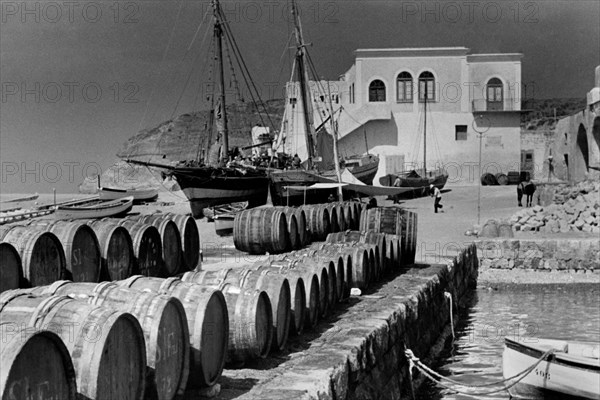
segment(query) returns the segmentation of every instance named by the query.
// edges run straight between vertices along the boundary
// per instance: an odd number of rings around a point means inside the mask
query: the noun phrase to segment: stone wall
[[[259,383],[240,399],[247,399],[383,399],[411,398],[411,387],[408,376],[408,364],[404,355],[404,348],[410,348],[418,358],[426,358],[450,322],[449,305],[445,292],[452,294],[455,307],[475,285],[478,274],[478,263],[475,246],[473,244],[446,265],[426,265],[410,269],[385,284],[374,294],[362,296],[359,302],[348,309],[334,325],[313,341],[308,349],[280,365],[270,379]]]
[[[481,268],[510,269],[514,268],[540,270],[560,270],[591,271],[600,272],[600,244],[596,238],[581,238],[579,239],[537,239],[533,240],[513,239],[489,239],[476,242]]]

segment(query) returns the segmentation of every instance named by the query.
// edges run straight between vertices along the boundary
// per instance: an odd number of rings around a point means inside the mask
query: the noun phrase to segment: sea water
[[[460,322],[454,331],[456,339],[445,347],[437,364],[429,366],[439,373],[452,379],[474,385],[496,382],[502,380],[502,355],[505,337],[533,342],[538,338],[549,338],[600,342],[600,285],[540,286],[522,288],[516,287],[499,290],[478,289],[474,291],[467,307],[460,311]],[[414,398],[423,400],[428,399],[509,399],[507,391],[489,395],[471,395],[459,394],[436,386],[428,380]],[[476,391],[489,391],[495,388],[462,389],[472,394]]]

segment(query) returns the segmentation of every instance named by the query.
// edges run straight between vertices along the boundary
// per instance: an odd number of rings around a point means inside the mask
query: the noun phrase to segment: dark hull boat
[[[374,178],[377,173],[379,164],[379,157],[370,154],[365,156],[353,157],[345,158],[342,163],[344,167],[348,169],[357,179],[367,185],[372,185]],[[330,170],[323,173],[322,175],[330,179],[337,179],[335,170]]]
[[[288,170],[284,171],[275,171],[270,174],[270,183],[271,199],[274,206],[296,206],[306,204],[315,204],[327,202],[331,195],[337,196],[338,191],[336,187],[328,190],[314,190],[308,189],[304,190],[292,189],[289,187],[310,186],[316,183],[321,183],[332,182],[329,179],[303,170]]]
[[[194,218],[201,218],[203,214],[203,209],[211,206],[242,201],[248,201],[248,207],[250,208],[266,204],[269,186],[269,178],[262,172],[248,171],[244,173],[236,169],[203,167],[174,168],[170,173],[174,176],[190,203],[190,207]]]
[[[417,171],[411,171],[403,174],[389,174],[380,178],[380,183],[384,186],[393,186],[397,178],[401,179],[399,187],[408,187],[413,188],[413,193],[420,195],[425,195],[428,191],[431,184],[432,184],[440,190],[444,188],[449,175],[442,171],[428,171],[426,177],[422,177]]]

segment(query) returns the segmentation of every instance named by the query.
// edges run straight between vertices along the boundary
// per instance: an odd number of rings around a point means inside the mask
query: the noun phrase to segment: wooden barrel
[[[169,277],[174,276],[180,272],[184,272],[184,268],[181,267],[182,253],[182,244],[180,232],[176,223],[167,216],[159,213],[147,215],[137,219],[140,221],[151,225],[157,228],[160,234],[162,246],[162,265],[164,269],[164,274]]]
[[[344,224],[345,230],[352,229],[352,227],[354,223],[353,215],[354,213],[354,209],[352,205],[348,202],[341,202],[340,201],[339,206],[343,211],[344,219]]]
[[[287,231],[289,243],[292,250],[298,249],[302,247],[302,242],[299,233],[297,221],[296,216],[293,214],[286,215],[287,225]]]
[[[413,238],[413,229],[416,229],[415,220],[407,210],[397,207],[377,207],[365,211],[361,214],[360,231],[366,231],[370,230],[379,233],[387,233],[401,236],[401,252],[405,258],[402,260],[402,264],[413,264],[414,258],[410,261],[411,248],[414,247]]]
[[[102,280],[118,280],[125,279],[133,275],[134,264],[133,247],[131,236],[125,228],[107,220],[89,220],[85,222],[94,230],[100,245],[102,265]]]
[[[352,270],[347,279],[351,287],[356,287],[362,290],[367,289],[372,280],[372,274],[374,260],[372,255],[374,246],[370,244],[353,242],[345,242],[343,243],[336,243],[316,244],[310,247],[321,251],[325,251],[336,254],[350,254],[352,258],[351,266]]]
[[[8,333],[9,329],[13,329],[13,323],[0,324],[2,345],[0,349],[0,394],[3,399],[30,399],[34,395],[51,399],[75,400],[77,398],[76,375],[71,357],[64,343],[55,333],[44,330],[33,330],[25,328],[16,329]]]
[[[132,289],[146,291],[162,295],[174,297],[181,301],[186,313],[190,338],[190,371],[188,387],[208,387],[214,385],[222,374],[226,356],[229,331],[228,312],[225,298],[220,290],[195,284],[184,282],[177,278],[164,279],[144,277],[137,275],[116,283],[121,286],[128,287]]]
[[[370,230],[368,231],[349,231],[334,233],[328,235],[326,242],[331,243],[357,242],[361,243],[372,244],[376,246],[375,253],[376,257],[375,262],[375,268],[372,272],[372,279],[376,281],[379,280],[383,273],[386,266],[387,246],[386,241],[385,234],[375,232]]]
[[[270,260],[263,262],[257,262],[254,266],[259,269],[268,267],[287,277],[293,282],[294,278],[302,281],[304,285],[304,300],[305,298],[304,312],[300,311],[305,317],[299,318],[297,310],[302,310],[302,306],[298,305],[298,298],[296,295],[291,302],[293,309],[293,315],[292,319],[295,325],[294,329],[295,333],[301,333],[304,328],[309,329],[313,329],[317,325],[320,315],[319,307],[320,299],[320,289],[319,278],[316,273],[307,270],[300,265],[300,260],[281,259],[276,260]],[[291,291],[292,293],[296,292],[292,286]],[[304,320],[304,324],[302,324],[301,320]]]
[[[272,267],[269,262],[264,265],[258,267],[257,272],[262,273],[266,272],[272,274],[276,273],[287,278],[290,286],[290,328],[289,333],[292,334],[297,335],[301,334],[304,328],[306,315],[307,305],[306,289],[303,278],[304,277],[293,274],[288,274],[286,270],[287,269]]]
[[[251,269],[231,269],[224,273],[221,271],[203,271],[199,273],[203,275],[202,281],[220,285],[224,283],[229,283],[239,288],[246,289],[256,289],[266,292],[270,300],[272,311],[273,333],[272,346],[274,350],[284,350],[289,333],[290,318],[291,312],[291,292],[289,283],[285,276],[278,274],[271,273],[267,270],[258,271]]]
[[[316,274],[319,282],[319,308],[320,317],[324,317],[328,315],[334,305],[337,301],[336,290],[337,283],[335,273],[336,264],[329,259],[319,258],[319,254],[315,250],[303,249],[303,250],[283,255],[274,259],[288,261],[298,260],[297,268],[302,269],[310,273]]]
[[[416,253],[418,249],[417,232],[418,234],[418,214],[414,212],[411,212],[411,233],[410,244],[411,242],[409,258],[407,261],[411,264],[414,264],[415,260]]]
[[[25,326],[32,330],[47,329],[56,333],[64,342],[72,358],[76,375],[79,398],[91,399],[102,398],[123,398],[142,399],[144,395],[146,370],[145,340],[140,324],[131,314],[112,309],[84,303],[67,296],[36,295],[29,293],[37,289],[26,289],[4,292],[0,297],[0,323]],[[30,361],[32,368],[39,362],[46,362],[38,355]]]
[[[49,284],[55,281],[63,278],[66,270],[66,258],[62,245],[57,237],[53,233],[34,230],[28,227],[20,226],[14,226],[0,232],[0,240],[11,244],[18,252],[21,258],[24,281],[22,286],[36,286]]]
[[[311,239],[310,236],[310,231],[308,230],[306,213],[302,208],[294,207],[283,207],[282,209],[288,219],[290,215],[294,215],[296,220],[298,236],[300,244],[299,248],[309,243]]]
[[[176,214],[172,213],[166,214],[177,226],[180,233],[182,249],[181,248],[182,263],[181,268],[184,270],[194,270],[199,265],[200,259],[200,238],[197,225],[194,219],[189,215]]]
[[[180,301],[172,297],[168,297],[147,292],[141,292],[121,287],[111,282],[104,282],[99,284],[87,283],[74,283],[67,281],[60,281],[49,286],[31,289],[32,292],[42,294],[53,294],[74,296],[75,299],[93,304],[115,309],[122,312],[128,312],[138,319],[142,328],[146,342],[146,358],[148,368],[147,379],[146,396],[159,399],[172,399],[178,394],[182,394],[186,386],[189,370],[189,334],[186,313]]]
[[[386,256],[387,262],[391,271],[395,271],[400,268],[401,252],[401,235],[385,234],[385,237],[387,241],[387,254]]]
[[[502,173],[496,173],[495,176],[496,180],[499,185],[507,185],[509,182],[508,176],[506,174]]]
[[[62,243],[66,257],[66,268],[67,274],[64,278],[78,282],[99,282],[101,278],[101,258],[100,245],[96,235],[92,228],[81,221],[55,220],[32,220],[28,225],[37,229],[49,232],[54,233]]]
[[[307,205],[300,208],[305,212],[307,223],[307,228],[310,234],[311,240],[320,241],[324,240],[331,230],[331,223],[328,209],[319,205]]]
[[[0,242],[0,293],[1,293],[7,290],[19,288],[20,283],[23,278],[23,273],[21,259],[19,253],[12,244],[4,242]]]
[[[271,302],[266,292],[254,289],[240,288],[233,284],[221,281],[221,284],[215,284],[206,273],[208,271],[186,272],[182,277],[182,281],[216,287],[224,294],[228,308],[229,326],[229,333],[228,354],[226,360],[227,364],[239,364],[255,358],[264,358],[268,355],[273,339],[273,323]]]
[[[330,214],[330,218],[332,227],[332,232],[344,231],[346,228],[346,222],[344,208],[340,203],[332,203],[324,205],[328,208]]]
[[[132,239],[135,264],[134,273],[146,276],[160,276],[164,275],[162,268],[162,243],[160,234],[157,228],[147,223],[123,219],[125,220],[118,220],[118,224],[126,228],[129,232]]]
[[[512,231],[512,226],[509,222],[505,221],[500,221],[498,224],[498,236],[500,237],[513,238],[514,236],[513,229]]]
[[[257,208],[246,210],[236,215],[234,222],[234,244],[237,249],[252,254],[263,254],[267,252],[274,254],[285,252],[289,247],[289,240],[287,230],[287,222],[285,214],[279,210],[274,208]]]
[[[321,258],[328,258],[336,263],[336,276],[338,280],[338,296],[339,300],[344,300],[350,296],[350,290],[352,287],[352,278],[353,274],[352,269],[352,255],[350,251],[341,251],[337,248],[331,248],[328,244],[322,243],[314,243],[308,248],[317,252]],[[339,291],[341,288],[341,295]]]

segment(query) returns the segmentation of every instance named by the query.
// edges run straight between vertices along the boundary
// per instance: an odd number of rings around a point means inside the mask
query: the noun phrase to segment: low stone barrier
[[[533,240],[513,239],[489,239],[476,241],[478,256],[482,268],[509,269],[517,268],[539,270],[594,270],[600,272],[600,244],[597,238],[557,239],[537,239]]]
[[[441,338],[450,321],[450,304],[447,293],[451,294],[455,310],[470,289],[475,287],[478,273],[478,263],[475,246],[471,245],[446,265],[423,265],[409,270],[383,285],[375,294],[362,296],[360,302],[350,307],[333,326],[312,342],[308,349],[281,364],[269,373],[269,378],[257,384],[239,399],[291,399],[374,399],[411,398],[408,364],[404,354],[405,349],[411,349],[417,357],[425,359],[434,345]]]

